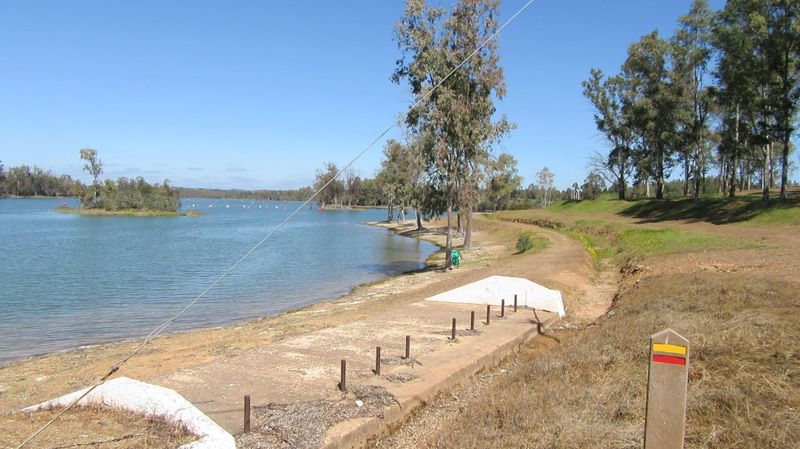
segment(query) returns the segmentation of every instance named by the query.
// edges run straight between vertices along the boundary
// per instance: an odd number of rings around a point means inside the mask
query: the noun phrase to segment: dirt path
[[[441,304],[433,305],[421,302],[425,298],[495,274],[526,277],[548,287],[562,290],[570,324],[586,324],[605,312],[611,301],[614,278],[609,272],[598,276],[581,244],[561,234],[546,230],[535,231],[551,241],[547,248],[536,254],[511,255],[513,243],[498,238],[497,228],[515,235],[530,226],[511,223],[493,223],[488,230],[475,232],[475,248],[465,253],[465,266],[452,272],[429,271],[400,276],[376,284],[358,288],[345,297],[284,315],[222,328],[169,336],[157,341],[122,371],[122,375],[173,387],[233,432],[240,430],[242,395],[251,394],[255,405],[301,403],[342,400],[336,387],[340,358],[352,359],[352,374],[358,382],[370,379],[375,346],[381,345],[390,357],[401,354],[404,335],[414,335],[414,350],[421,358],[453,350],[446,338],[451,317],[459,317],[459,323],[467,323],[469,311],[465,306]],[[123,342],[41,357],[0,367],[0,387],[5,411],[54,397],[85,385],[136,343]],[[469,352],[469,344],[479,344],[479,339],[470,337],[459,341],[459,350]],[[411,373],[419,379],[423,376],[437,377],[436,370],[426,371],[418,367]],[[403,394],[397,385],[383,382],[382,387]],[[408,370],[407,365],[391,369]]]
[[[424,302],[423,298],[493,275],[522,276],[565,292],[568,309],[575,321],[587,322],[604,313],[610,303],[611,295],[605,290],[587,295],[586,290],[594,290],[594,274],[588,257],[580,244],[559,233],[542,230],[542,234],[551,241],[550,246],[538,254],[514,256],[486,266],[446,273],[419,273],[411,276],[423,281],[391,294],[392,304],[387,304],[375,313],[273,343],[256,347],[236,356],[149,379],[154,383],[172,388],[197,405],[212,418],[233,433],[241,432],[241,403],[243,395],[250,394],[255,405],[301,403],[339,400],[343,395],[335,388],[339,374],[339,360],[350,360],[349,372],[360,382],[375,384],[370,373],[375,346],[382,346],[384,353],[396,357],[403,354],[404,335],[412,335],[414,354],[421,357],[449,349],[451,345],[446,338],[451,318],[458,317],[466,326],[470,310],[477,310],[477,316],[482,317],[480,307],[454,304]],[[487,340],[483,338],[465,339],[460,345],[462,351],[474,353]],[[435,367],[417,367],[413,374],[422,382],[438,373]],[[404,395],[401,386],[383,384],[395,396]],[[359,300],[351,300],[338,304],[345,307]],[[482,332],[500,330],[500,324]],[[511,330],[505,336],[514,335],[519,330]],[[377,291],[373,298],[382,297]]]

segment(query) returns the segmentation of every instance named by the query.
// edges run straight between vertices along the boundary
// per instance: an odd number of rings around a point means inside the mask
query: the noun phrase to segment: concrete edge
[[[384,435],[400,425],[417,410],[431,402],[437,395],[451,391],[464,384],[481,370],[496,366],[522,345],[532,340],[539,335],[535,324],[531,329],[498,347],[491,352],[473,361],[459,370],[451,374],[443,380],[429,387],[419,394],[403,402],[402,407],[392,406],[385,410],[383,418],[373,417],[366,420],[357,427],[339,438],[324,445],[322,449],[356,449],[364,447],[368,441]],[[542,322],[542,329],[546,329],[553,323],[559,321],[555,316]]]
[[[108,408],[125,410],[149,417],[158,417],[173,425],[184,427],[188,432],[200,438],[196,441],[182,446],[178,449],[236,449],[236,444],[232,436],[174,390],[124,377],[119,377],[103,383],[79,401],[78,406],[96,405]],[[67,406],[84,394],[89,389],[87,388],[22,409],[22,413]]]

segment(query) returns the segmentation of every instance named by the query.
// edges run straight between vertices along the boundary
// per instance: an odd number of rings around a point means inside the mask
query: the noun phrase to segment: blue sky
[[[0,3],[0,159],[6,167],[27,163],[87,181],[77,150],[87,146],[97,149],[106,167],[104,177],[141,176],[152,182],[169,178],[174,185],[225,188],[296,188],[311,184],[315,170],[328,160],[343,166],[400,115],[411,103],[407,89],[389,81],[399,54],[391,29],[403,10],[403,1],[127,1],[63,1],[7,0]],[[508,88],[507,97],[496,107],[518,126],[497,151],[513,153],[527,185],[544,165],[555,173],[557,187],[565,188],[586,176],[586,156],[593,150],[605,150],[604,141],[594,128],[591,105],[583,98],[580,85],[593,66],[608,72],[617,72],[629,45],[654,29],[670,36],[680,15],[687,13],[691,0],[537,0],[500,35],[500,51]],[[355,165],[361,176],[373,176],[383,152],[380,143]],[[502,21],[515,12],[526,0],[503,0]],[[712,8],[721,8],[722,0],[711,1]]]

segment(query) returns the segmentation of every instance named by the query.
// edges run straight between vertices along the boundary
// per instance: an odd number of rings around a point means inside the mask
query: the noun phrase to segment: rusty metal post
[[[470,330],[474,330],[475,318],[475,312],[473,311],[471,311],[470,316]]]
[[[452,321],[451,340],[455,340],[456,336],[456,318],[453,318]]]
[[[486,325],[489,325],[490,323],[490,312],[491,306],[489,305],[487,305],[486,314]]]
[[[376,350],[375,369],[374,371],[375,375],[380,376],[381,374],[381,347],[377,345]]]
[[[341,363],[341,374],[339,387],[340,391],[346,391],[346,360],[342,358]]]
[[[505,299],[502,299],[501,302],[501,312],[500,317],[504,317],[505,303]]]
[[[251,399],[250,395],[244,395],[244,433],[249,433],[251,425],[250,417],[251,413]]]
[[[410,357],[410,335],[408,335],[406,336],[405,345],[405,359],[409,359]]]
[[[537,333],[541,335],[542,333],[542,329],[541,322],[539,318],[535,308],[532,308],[533,312],[536,319]]]
[[[689,341],[669,328],[650,337],[649,365],[644,449],[682,449],[684,445],[686,404],[688,376]]]
[[[516,314],[517,310],[517,294],[515,294],[514,297],[514,308],[513,310]]]

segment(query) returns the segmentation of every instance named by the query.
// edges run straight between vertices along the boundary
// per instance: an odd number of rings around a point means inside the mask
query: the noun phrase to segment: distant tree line
[[[655,184],[655,198],[663,198],[668,175],[675,166],[682,168],[682,194],[696,198],[712,187],[733,197],[736,191],[758,186],[762,189],[764,201],[769,199],[770,189],[779,186],[781,199],[785,199],[790,165],[791,137],[797,128],[798,100],[800,96],[800,3],[796,0],[731,0],[718,12],[710,11],[706,0],[694,0],[689,13],[681,18],[672,39],[664,40],[656,30],[630,46],[620,73],[608,77],[595,68],[583,84],[585,96],[594,104],[596,128],[607,138],[610,151],[606,154],[595,154],[589,160],[591,168],[616,189],[620,199],[625,198],[628,185],[644,186],[646,196],[650,196],[650,185]],[[708,174],[715,166],[718,172],[715,180]]]
[[[69,175],[55,175],[49,170],[45,170],[35,166],[22,165],[5,169],[2,163],[0,163],[0,198],[9,195],[14,196],[29,197],[33,196],[54,197],[77,196],[83,187],[80,181],[72,179]]]
[[[262,189],[256,190],[234,189],[215,189],[205,188],[175,187],[181,197],[188,198],[235,199],[267,200],[282,201],[304,201],[308,199],[313,192],[310,187],[306,187],[298,189],[276,190],[268,190]]]
[[[78,198],[83,208],[99,208],[111,211],[132,209],[164,211],[176,211],[180,206],[179,191],[169,185],[168,179],[162,183],[149,184],[141,177],[130,179],[123,177],[115,181],[110,179],[100,182],[103,166],[94,149],[86,148],[80,150],[80,154],[85,163],[84,168],[93,178],[92,184],[88,186],[66,175],[54,175],[51,171],[25,165],[10,168],[6,170],[0,161],[0,198],[8,195],[24,197],[42,196],[47,197],[63,197],[70,196]]]

